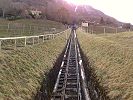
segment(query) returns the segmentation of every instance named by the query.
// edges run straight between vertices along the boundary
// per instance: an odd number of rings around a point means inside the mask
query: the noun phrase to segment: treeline
[[[39,0],[0,0],[0,17],[6,18],[9,19],[14,18],[12,19],[23,18],[33,18],[32,13],[31,15],[31,10],[35,10],[38,9],[39,6],[40,7],[41,4],[42,10],[41,8],[42,12],[42,14],[45,9],[44,6],[45,6],[45,2],[43,6],[42,3],[44,2],[39,2]],[[44,0],[40,0],[42,1]],[[37,8],[37,4],[38,6]],[[39,9],[40,11],[40,8]]]
[[[22,14],[24,14],[23,11],[24,13],[25,9],[27,9],[28,5],[24,3],[20,2],[14,2],[14,0],[0,0],[0,17],[6,18],[17,17],[22,17]]]
[[[67,4],[65,1],[61,0],[0,0],[0,17],[6,18],[12,20],[20,18],[30,18],[39,19],[37,18],[45,19],[43,18],[56,21],[61,22],[65,24],[70,24],[74,22],[79,23],[80,23],[85,20],[86,21],[98,23],[103,25],[117,27],[123,26],[125,28],[129,29],[131,26],[131,24],[127,23],[127,24],[120,22],[115,19],[111,17],[106,15],[100,11],[89,6],[78,6],[78,8],[76,12],[75,11],[76,6],[74,5]]]
[[[53,20],[64,23],[71,23],[73,20],[78,21],[78,17],[76,18],[74,18],[75,15],[73,14],[74,12],[67,8],[62,1],[56,0],[58,1],[54,0],[0,0],[0,17],[6,18],[9,19],[26,18],[32,18],[36,19],[40,18],[44,18],[48,19]]]

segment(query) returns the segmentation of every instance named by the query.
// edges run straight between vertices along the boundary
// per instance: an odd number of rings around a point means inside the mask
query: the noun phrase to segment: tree
[[[60,20],[63,24],[64,23],[68,22],[70,17],[69,14],[68,10],[64,7],[62,7],[58,10],[58,14],[59,22]]]
[[[104,17],[101,17],[100,21],[101,22],[99,23],[104,25],[105,23],[104,19],[102,18]]]
[[[128,29],[132,28],[131,27],[131,24],[129,23],[127,23],[123,25],[123,28]]]
[[[106,20],[106,24],[109,25],[113,24],[113,23],[110,18],[107,18]]]
[[[26,3],[20,2],[15,2],[12,4],[12,12],[14,10],[15,14],[15,16],[20,16],[25,17],[24,14],[27,9],[28,9],[28,5]],[[8,13],[12,13],[11,11]]]
[[[5,17],[5,13],[10,9],[11,5],[11,0],[0,0],[0,7],[2,11],[2,13],[3,19]]]

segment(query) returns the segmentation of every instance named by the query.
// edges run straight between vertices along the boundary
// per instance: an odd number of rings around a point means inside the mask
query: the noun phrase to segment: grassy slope
[[[41,20],[39,19],[39,20],[35,20],[35,19],[19,19],[19,20],[15,20],[15,21],[9,21],[4,19],[0,19],[0,24],[2,25],[3,24],[5,25],[5,24],[8,24],[8,23],[21,23],[21,24],[39,25],[40,26],[42,25],[42,26],[45,26],[46,25],[47,26],[48,25],[48,26],[57,27],[60,28],[62,24],[54,21],[46,20],[45,19]],[[46,25],[46,24],[48,24]],[[58,25],[57,25],[58,24]]]
[[[0,19],[0,37],[4,37],[15,36],[32,35],[34,35],[42,33],[43,32],[41,31],[46,32],[42,30],[49,30],[51,28],[56,28],[58,32],[59,31],[60,31],[64,30],[64,26],[60,23],[54,21],[46,20],[42,20],[26,19],[22,19],[13,21],[9,21],[4,19]],[[8,32],[7,28],[8,30],[8,24],[10,25],[10,29]],[[30,29],[30,25],[32,25],[31,30]],[[25,26],[23,30],[23,28],[22,24],[23,25]],[[11,30],[11,29],[15,29],[16,30]],[[42,27],[39,27],[40,26]]]
[[[107,34],[103,35],[103,34],[97,36],[103,37],[111,41],[115,41],[114,42],[122,45],[128,48],[132,47],[131,48],[133,47],[133,32],[130,32],[126,33],[128,32],[124,32],[123,33],[111,34],[113,35],[109,34],[105,35]]]
[[[35,45],[32,47],[27,47],[23,49],[10,52],[11,53],[6,53],[2,52],[0,55],[0,100],[29,100],[36,92],[36,90],[39,86],[40,88],[40,83],[45,76],[42,76],[51,69],[55,60],[62,51],[65,45],[65,35],[62,35],[53,40],[49,40],[42,44],[36,45]]]
[[[100,35],[101,36],[96,35],[86,34],[80,31],[79,30],[78,35],[79,41],[84,52],[86,54],[90,61],[92,65],[91,67],[95,69],[95,73],[96,73],[98,79],[102,86],[106,88],[109,96],[111,100],[133,100],[133,43],[132,46],[127,43],[130,42],[131,44],[133,34],[131,33],[125,33],[113,35],[108,36],[107,34],[106,36]],[[128,41],[124,38],[122,37],[128,37],[129,40]]]

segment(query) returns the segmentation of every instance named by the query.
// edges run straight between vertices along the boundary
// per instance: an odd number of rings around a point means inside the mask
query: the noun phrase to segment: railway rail
[[[84,70],[80,53],[79,45],[77,41],[77,37],[75,31],[72,31],[72,32],[68,41],[64,56],[57,79],[53,92],[53,94],[51,100],[91,100],[89,94],[89,92],[87,88],[85,75]]]

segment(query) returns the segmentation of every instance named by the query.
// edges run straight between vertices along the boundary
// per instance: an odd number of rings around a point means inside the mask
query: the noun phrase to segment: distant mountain
[[[41,10],[46,17],[47,18],[53,20],[62,22],[67,23],[69,23],[73,21],[73,20],[80,21],[84,20],[97,23],[101,23],[100,22],[102,18],[104,22],[104,24],[111,26],[121,26],[123,23],[120,22],[114,18],[107,15],[102,12],[101,11],[94,8],[88,5],[80,6],[78,6],[76,12],[75,11],[76,6],[72,4],[68,4],[66,1],[62,0],[13,0],[15,4],[15,2],[17,2],[22,3],[26,5],[27,5],[28,10],[29,9],[33,8],[36,9]]]

